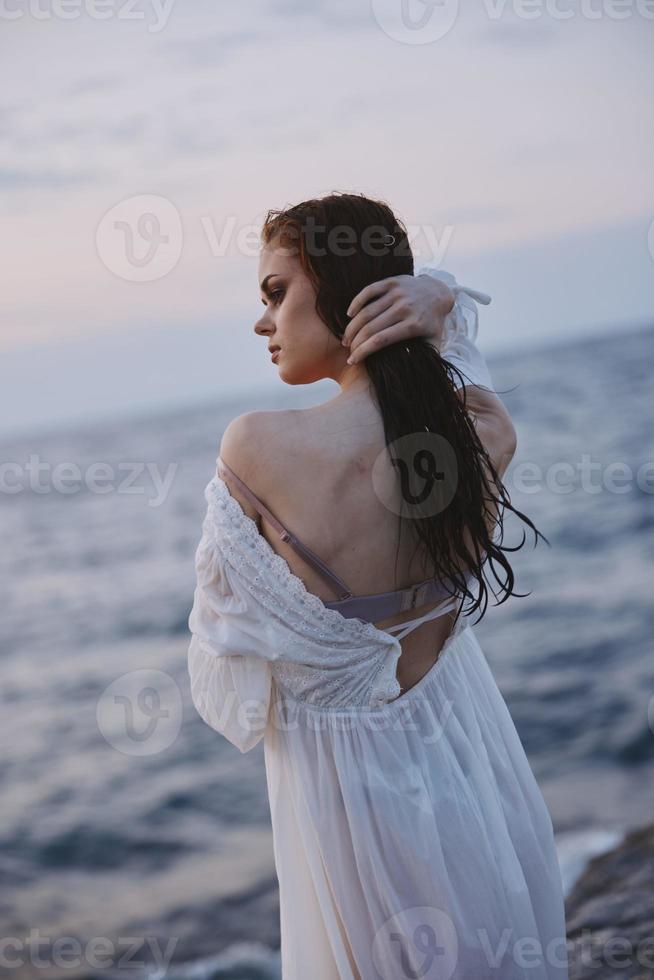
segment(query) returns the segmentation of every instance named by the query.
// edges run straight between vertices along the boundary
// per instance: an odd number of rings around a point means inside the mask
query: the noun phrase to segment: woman
[[[285,980],[421,977],[458,980],[568,978],[562,889],[550,817],[505,704],[467,618],[486,601],[488,568],[505,572],[502,602],[512,593],[514,578],[501,541],[503,508],[509,507],[539,535],[531,521],[513,508],[501,480],[515,449],[515,431],[476,345],[476,299],[489,299],[426,274],[415,277],[405,228],[386,204],[353,194],[334,194],[267,215],[258,275],[265,309],[254,329],[267,342],[282,381],[295,386],[331,377],[341,389],[335,397],[311,409],[247,413],[230,422],[221,440],[216,473],[206,488],[207,512],[196,556],[197,582],[190,619],[189,669],[194,703],[204,720],[245,752],[263,738],[280,898],[282,971]]]

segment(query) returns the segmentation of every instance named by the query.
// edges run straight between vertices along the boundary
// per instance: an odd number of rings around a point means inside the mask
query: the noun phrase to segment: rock
[[[620,844],[609,851],[593,858],[571,890],[565,901],[570,972],[571,980],[654,980],[654,822],[628,833]]]

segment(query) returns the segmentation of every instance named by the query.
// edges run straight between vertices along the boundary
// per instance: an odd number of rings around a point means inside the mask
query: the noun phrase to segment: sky
[[[262,310],[257,278],[258,232],[267,210],[336,190],[362,193],[387,201],[409,227],[417,266],[430,261],[494,298],[481,312],[478,344],[488,354],[654,322],[654,132],[651,109],[654,88],[654,0],[429,0],[253,0],[241,5],[187,0],[0,0],[0,217],[3,245],[0,303],[0,431],[33,431],[83,420],[194,403],[282,385],[253,326]]]

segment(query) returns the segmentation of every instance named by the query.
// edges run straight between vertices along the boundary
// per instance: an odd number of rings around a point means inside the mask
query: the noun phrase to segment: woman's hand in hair
[[[419,337],[428,339],[437,346],[441,344],[444,322],[455,302],[455,294],[448,285],[428,275],[398,275],[369,284],[354,297],[347,312],[351,319],[343,335],[343,343],[351,348],[348,363],[358,363],[370,354],[392,344]]]

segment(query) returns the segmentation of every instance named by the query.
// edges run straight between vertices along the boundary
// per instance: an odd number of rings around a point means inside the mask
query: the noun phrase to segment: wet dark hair
[[[515,576],[504,552],[517,551],[525,544],[526,534],[517,547],[504,546],[503,507],[511,510],[535,532],[535,536],[545,538],[528,517],[516,509],[480,441],[466,406],[465,394],[456,394],[453,371],[464,381],[456,367],[447,361],[427,338],[413,338],[370,353],[364,361],[382,415],[386,443],[401,480],[402,504],[400,528],[407,522],[434,566],[425,575],[437,577],[449,592],[474,600],[466,616],[484,604],[478,620],[482,618],[488,605],[488,589],[485,582],[486,565],[490,566],[504,596],[495,604],[499,605],[511,595],[528,595],[513,592]],[[340,340],[349,321],[346,311],[354,297],[368,284],[389,277],[414,274],[414,263],[406,229],[386,203],[358,194],[337,192],[288,207],[268,211],[260,234],[264,245],[275,243],[295,254],[316,290],[316,311],[332,333]],[[409,493],[410,473],[431,477],[431,491],[422,502]],[[460,565],[479,581],[479,597],[475,600]],[[503,583],[494,569],[496,562],[507,575]],[[486,507],[491,501],[496,505],[498,518]],[[464,531],[470,535],[472,551],[464,543]],[[442,476],[438,487],[433,477],[437,470]],[[489,516],[495,524],[491,533],[486,523]],[[410,519],[403,516],[404,508],[410,504]],[[488,480],[488,471],[497,488],[496,494]],[[493,540],[498,525],[500,531],[498,542]],[[423,472],[427,462],[431,473]]]

